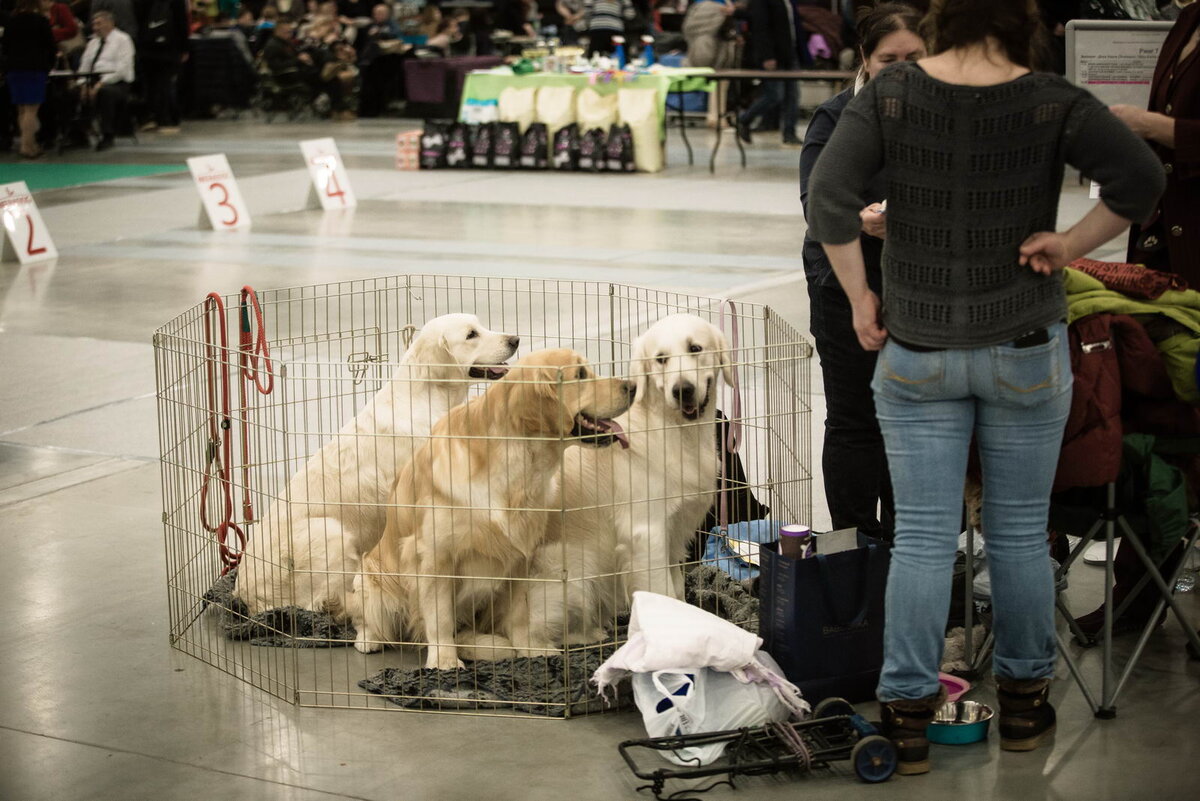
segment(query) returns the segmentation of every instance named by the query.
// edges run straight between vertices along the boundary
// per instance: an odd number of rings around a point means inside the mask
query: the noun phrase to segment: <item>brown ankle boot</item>
[[[1050,686],[1050,679],[1013,680],[997,677],[998,694],[1000,711],[999,726],[1002,750],[1011,751],[1031,751],[1053,738],[1056,726],[1056,713],[1048,698]]]
[[[920,699],[904,699],[881,703],[881,731],[896,747],[898,758],[897,775],[915,775],[927,773],[930,769],[929,754],[929,742],[926,736],[926,731],[936,712],[946,702],[946,690],[941,688],[938,694]]]

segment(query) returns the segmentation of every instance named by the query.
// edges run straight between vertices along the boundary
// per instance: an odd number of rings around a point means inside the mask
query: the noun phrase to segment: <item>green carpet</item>
[[[54,189],[126,178],[187,171],[187,167],[183,165],[159,164],[90,164],[68,163],[39,163],[17,164],[0,164],[0,185],[24,180],[32,191]]]

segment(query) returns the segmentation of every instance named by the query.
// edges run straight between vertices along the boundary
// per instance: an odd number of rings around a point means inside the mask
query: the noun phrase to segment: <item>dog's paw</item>
[[[456,650],[452,649],[438,648],[434,647],[429,649],[429,653],[427,657],[425,665],[426,669],[433,669],[450,671],[458,669],[465,669],[465,663],[457,657]]]
[[[356,638],[354,646],[360,653],[375,653],[381,651],[384,647],[378,642],[372,641],[367,632],[361,630],[356,633]]]

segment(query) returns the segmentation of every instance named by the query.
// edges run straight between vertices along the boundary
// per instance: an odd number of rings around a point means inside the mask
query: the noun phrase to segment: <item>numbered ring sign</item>
[[[241,195],[226,156],[221,154],[189,158],[187,162],[194,179],[210,224],[214,230],[235,230],[249,227],[251,223],[250,215]]]
[[[350,185],[349,178],[333,138],[324,138],[299,142],[312,180],[315,194],[323,210],[334,210],[356,207],[356,198]]]
[[[4,248],[6,260],[10,258],[9,251],[15,252],[18,261],[23,264],[55,259],[59,255],[25,181],[0,185],[0,213],[6,233],[6,241],[10,247]]]

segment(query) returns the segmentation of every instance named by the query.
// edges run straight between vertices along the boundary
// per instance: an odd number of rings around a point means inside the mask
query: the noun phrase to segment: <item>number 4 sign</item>
[[[189,158],[187,162],[201,197],[204,209],[213,230],[233,230],[250,227],[251,219],[238,188],[227,159],[223,153]]]
[[[10,251],[15,251],[18,261],[25,264],[58,258],[58,254],[26,183],[22,181],[0,185],[0,213],[6,233],[6,241],[10,247],[4,247],[4,260],[11,260]]]
[[[350,184],[348,176],[333,138],[300,141],[300,146],[313,182],[315,193],[320,202],[321,208],[328,211],[356,207],[356,199]]]

